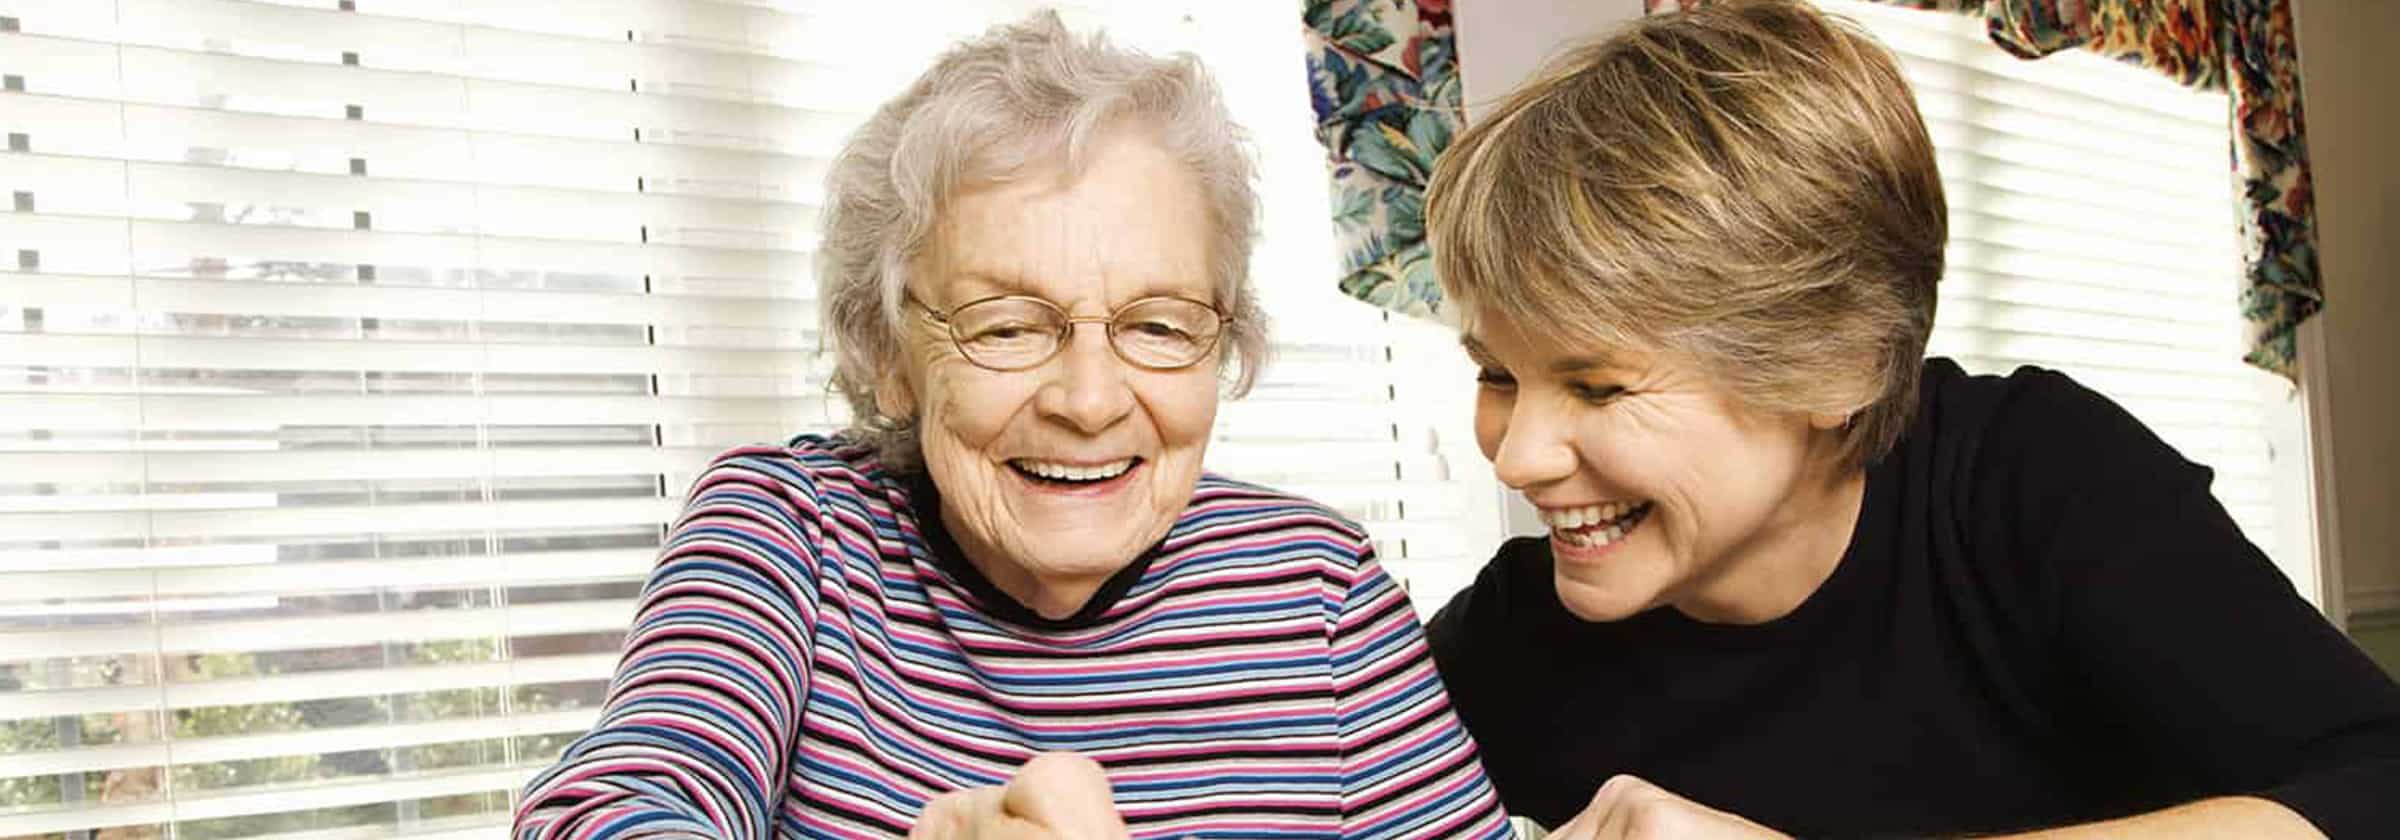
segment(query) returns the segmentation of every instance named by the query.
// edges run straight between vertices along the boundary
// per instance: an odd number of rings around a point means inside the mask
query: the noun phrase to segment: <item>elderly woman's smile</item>
[[[1189,502],[1215,418],[1221,380],[1216,338],[1222,323],[1211,278],[1211,221],[1196,178],[1148,130],[1130,125],[1105,128],[1074,172],[1057,166],[962,191],[950,200],[909,285],[918,312],[907,332],[908,361],[894,404],[918,407],[925,464],[942,494],[941,518],[970,561],[1004,592],[1045,616],[1071,616],[1109,578],[1158,542]]]
[[[1008,460],[1009,465],[1039,487],[1045,487],[1060,492],[1082,493],[1103,492],[1114,485],[1115,480],[1126,476],[1141,460],[1130,457],[1103,462],[1078,462],[1054,459],[1017,458]]]

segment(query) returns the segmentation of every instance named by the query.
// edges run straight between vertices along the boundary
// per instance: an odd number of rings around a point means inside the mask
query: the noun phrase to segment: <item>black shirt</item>
[[[2114,404],[2057,373],[2028,367],[2008,377],[1969,376],[1945,359],[1926,363],[1918,417],[1896,450],[1869,468],[1854,538],[1831,576],[1792,613],[1761,625],[1707,625],[1665,606],[1617,622],[1583,623],[1557,601],[1547,540],[1516,538],[1430,624],[1434,652],[1452,697],[1510,811],[1556,827],[1582,809],[1609,775],[1630,772],[1695,801],[1801,836],[1898,836],[2020,830],[2123,816],[2217,795],[2258,794],[2290,806],[2332,836],[2400,837],[2400,689],[2301,598],[2209,494],[2211,471],[2185,460]]]

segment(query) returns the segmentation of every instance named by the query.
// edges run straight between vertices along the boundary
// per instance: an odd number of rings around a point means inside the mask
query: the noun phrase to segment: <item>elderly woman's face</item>
[[[1053,618],[1073,613],[1110,576],[1164,536],[1193,493],[1218,403],[1221,352],[1185,369],[1160,371],[1133,366],[1113,352],[1104,324],[1078,323],[1056,356],[1030,370],[998,371],[978,367],[962,356],[942,328],[911,317],[906,386],[920,415],[925,462],[943,496],[942,519],[980,570],[1029,607]],[[1196,179],[1144,132],[1118,131],[1096,143],[1087,167],[1071,183],[1054,176],[1033,177],[963,192],[950,200],[911,291],[937,311],[1001,294],[1047,299],[1074,317],[1105,317],[1128,302],[1154,296],[1177,296],[1214,304],[1209,257],[1211,223]]]
[[[1824,551],[1829,539],[1846,545],[1849,522],[1826,520],[1826,490],[1836,419],[1763,415],[1747,411],[1691,367],[1648,353],[1599,354],[1528,336],[1516,326],[1488,313],[1462,342],[1480,368],[1476,423],[1478,442],[1500,480],[1525,494],[1549,525],[1557,593],[1570,612],[1590,621],[1613,621],[1668,603],[1701,620],[1746,622],[1775,616],[1755,614],[1764,582],[1779,574],[1776,558]]]

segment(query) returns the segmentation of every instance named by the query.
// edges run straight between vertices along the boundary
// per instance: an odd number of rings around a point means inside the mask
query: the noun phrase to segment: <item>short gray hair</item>
[[[1211,267],[1216,304],[1232,320],[1221,344],[1236,366],[1230,396],[1246,394],[1267,356],[1266,320],[1248,280],[1257,206],[1246,133],[1232,121],[1213,81],[1189,53],[1160,58],[1114,46],[1099,34],[1078,39],[1052,11],[1042,11],[949,49],[903,93],[886,103],[852,135],[829,169],[816,268],[822,302],[822,322],[837,356],[832,382],[851,407],[849,434],[875,445],[887,469],[913,469],[918,461],[917,419],[882,417],[875,397],[887,371],[902,363],[901,308],[909,263],[925,246],[947,197],[963,186],[999,182],[1063,161],[1067,172],[1077,171],[1097,133],[1117,120],[1134,119],[1157,131],[1167,151],[1191,167],[1214,225]]]

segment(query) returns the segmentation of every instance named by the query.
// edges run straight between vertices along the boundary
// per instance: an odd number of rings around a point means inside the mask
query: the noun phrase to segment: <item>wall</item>
[[[2320,539],[2338,567],[2353,634],[2389,668],[2400,670],[2400,519],[2393,516],[2400,503],[2400,355],[2400,287],[2400,160],[2393,159],[2400,115],[2392,106],[2391,84],[2400,77],[2400,53],[2390,46],[2400,35],[2400,5],[2384,0],[2294,0],[2319,222],[2321,262],[2329,308],[2321,317],[2321,393],[2313,395],[2312,416],[2321,468],[2331,467],[2330,493],[2319,496],[2333,522]]]
[[[1642,0],[1480,0],[1455,4],[1453,14],[1465,100],[1470,119],[1482,113],[1562,48],[1598,35],[1619,22],[1641,16]]]

